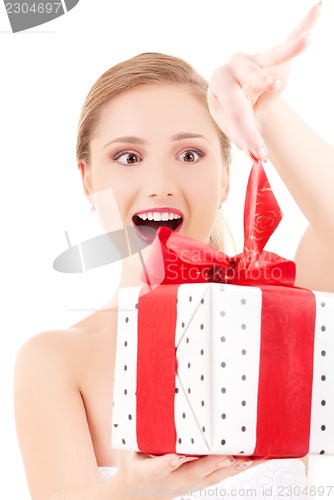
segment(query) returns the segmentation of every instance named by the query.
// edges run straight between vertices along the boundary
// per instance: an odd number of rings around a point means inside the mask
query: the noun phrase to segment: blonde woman
[[[78,132],[77,158],[85,192],[97,208],[106,228],[117,220],[123,226],[134,226],[146,212],[168,213],[180,233],[221,247],[218,210],[227,197],[229,188],[230,144],[224,129],[240,147],[265,160],[265,149],[311,224],[301,241],[296,257],[298,273],[296,284],[303,287],[334,291],[332,248],[334,237],[332,193],[330,187],[333,183],[332,151],[308,129],[285,103],[280,95],[287,81],[287,63],[307,46],[308,36],[304,33],[312,28],[320,7],[314,6],[286,44],[255,56],[239,55],[214,72],[209,92],[210,115],[207,99],[208,85],[186,62],[176,58],[154,53],[143,54],[115,66],[102,75],[92,87],[83,106]],[[251,498],[266,498],[263,485],[285,486],[288,476],[290,485],[299,487],[299,495],[289,497],[303,499],[306,486],[306,459],[274,460],[254,462],[247,457],[218,456],[186,457],[171,454],[155,457],[133,452],[120,452],[110,447],[113,381],[117,319],[117,299],[113,298],[108,310],[95,313],[64,331],[50,331],[35,336],[22,347],[17,359],[15,383],[17,429],[31,495],[34,500],[121,500],[130,497],[172,499],[176,492],[189,492],[184,498],[207,497],[203,489],[217,487],[215,498],[221,498],[223,488],[255,487],[258,494]],[[139,283],[141,264],[137,254],[125,260],[120,286]],[[109,212],[109,202],[101,193],[112,193],[118,212]],[[316,256],[317,273],[310,264]],[[323,156],[315,169],[315,157]]]

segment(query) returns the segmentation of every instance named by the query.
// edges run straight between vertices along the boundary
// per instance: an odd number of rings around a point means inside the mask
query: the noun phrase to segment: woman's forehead
[[[105,134],[115,134],[115,137],[137,136],[141,133],[145,135],[145,131],[168,136],[173,140],[177,134],[186,133],[201,136],[212,135],[217,133],[208,110],[198,97],[187,86],[159,84],[142,86],[124,92],[107,103],[102,110],[99,121],[94,134],[95,138]]]

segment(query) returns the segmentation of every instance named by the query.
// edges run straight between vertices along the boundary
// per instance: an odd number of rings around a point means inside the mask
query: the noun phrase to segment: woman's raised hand
[[[141,453],[122,452],[119,473],[122,495],[135,495],[145,498],[145,491],[148,498],[158,496],[162,499],[168,499],[184,494],[193,492],[197,489],[212,486],[229,477],[239,473],[250,466],[260,463],[260,461],[253,462],[247,457],[238,457],[215,455],[210,455],[199,457],[181,457],[175,454],[168,454],[155,457]]]
[[[235,144],[249,155],[264,161],[267,157],[266,147],[260,133],[261,116],[269,110],[283,91],[288,81],[291,60],[299,54],[308,46],[310,39],[310,32],[318,19],[321,8],[321,1],[313,6],[283,44],[253,55],[242,53],[237,53],[224,65],[218,68],[213,72],[208,92],[208,101],[211,114],[218,125]]]

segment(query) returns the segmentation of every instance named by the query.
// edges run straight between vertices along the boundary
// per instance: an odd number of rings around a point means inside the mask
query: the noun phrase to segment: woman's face
[[[118,210],[118,224],[125,226],[140,226],[139,235],[148,243],[152,243],[152,230],[145,230],[146,226],[157,228],[161,225],[167,225],[185,235],[207,242],[212,231],[219,206],[226,198],[228,190],[228,170],[223,165],[218,132],[207,110],[184,86],[159,84],[144,86],[126,92],[114,99],[104,108],[90,144],[91,165],[80,164],[86,193],[93,198],[102,218],[106,231],[115,230],[115,210],[110,200],[114,197]]]

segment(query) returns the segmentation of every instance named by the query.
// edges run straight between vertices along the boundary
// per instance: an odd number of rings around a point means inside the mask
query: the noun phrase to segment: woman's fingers
[[[179,470],[181,471],[181,465],[183,472],[197,478],[203,478],[210,475],[217,470],[233,466],[236,467],[236,471],[240,469],[245,462],[248,464],[249,460],[247,457],[240,458],[229,455],[225,456],[219,455],[210,455],[198,457],[196,456],[185,456],[173,454],[169,454],[153,457],[140,453],[136,453],[137,464],[136,465],[139,476],[145,477],[146,480],[150,480],[163,479],[173,472]]]
[[[162,479],[169,475],[173,471],[178,469],[181,465],[188,462],[197,460],[199,457],[188,457],[180,455],[174,454],[167,454],[165,455],[152,457],[141,453],[137,453],[136,458],[138,461],[136,466],[138,475],[144,478],[149,481],[153,480]]]
[[[321,13],[321,3],[323,2],[319,2],[313,6],[304,17],[294,29],[288,34],[287,40],[291,40],[297,38],[301,36],[305,33],[313,29]]]
[[[210,112],[220,129],[226,133],[236,145],[239,149],[243,150],[250,155],[266,162],[267,156],[263,140],[256,126],[252,103],[247,98],[239,85],[226,82],[217,90],[215,95],[209,91],[208,96],[208,100]]]
[[[187,469],[187,473],[191,471],[191,474],[199,478],[204,478],[208,476],[213,472],[220,469],[225,469],[231,466],[236,463],[236,459],[230,455],[225,456],[219,455],[207,455],[201,457],[194,463],[187,464],[183,469],[185,472]]]
[[[311,37],[309,32],[307,32],[296,38],[288,40],[284,43],[271,48],[267,50],[256,54],[252,56],[255,63],[257,63],[260,67],[265,68],[269,68],[281,65],[289,61],[304,51],[310,43]]]
[[[174,474],[182,475],[186,478],[188,478],[189,484],[197,485],[199,487],[207,487],[213,484],[216,484],[225,479],[241,472],[253,465],[253,461],[248,457],[216,456],[209,455],[201,458],[197,461],[193,463],[186,464],[182,467]]]
[[[281,44],[270,49],[257,54],[253,56],[255,61],[264,68],[268,68],[282,64],[290,60],[301,53],[310,44],[310,33],[319,18],[321,11],[321,3],[316,3],[309,11],[295,28],[289,34],[285,43]]]
[[[216,69],[212,74],[212,85],[211,85],[213,93],[218,96],[219,92],[219,89],[235,83],[235,80],[242,88],[246,85],[253,89],[262,92],[269,89],[274,80],[271,76],[259,63],[254,56],[242,53],[238,53],[233,55],[227,64]]]
[[[292,59],[304,51],[310,43],[310,32],[319,17],[321,9],[320,4],[315,4],[289,36],[286,42],[259,53],[252,55],[239,53],[232,56],[228,63],[214,71],[208,94],[210,112],[218,125],[231,139],[238,147],[250,155],[263,161],[268,159],[263,140],[257,128],[255,120],[255,111],[266,109],[276,96],[284,90],[288,78],[290,63]]]
[[[262,463],[266,462],[266,460],[250,460],[246,457],[240,460],[240,457],[236,457],[236,462],[227,469],[223,470],[216,470],[206,477],[205,482],[208,486],[212,484],[216,484],[224,479],[224,472],[226,473],[226,477],[230,477],[238,474],[252,467],[260,465]]]
[[[158,487],[166,491],[182,491],[182,493],[195,491],[199,488],[208,487],[236,474],[257,463],[253,461],[250,457],[235,457],[228,455],[186,456],[181,456],[172,453],[160,456],[147,455],[139,452],[123,452],[122,456],[122,464],[126,479],[126,486],[130,486],[140,494],[143,488],[150,487]]]

